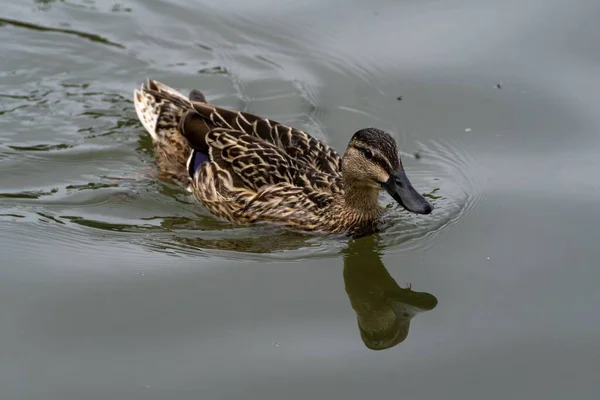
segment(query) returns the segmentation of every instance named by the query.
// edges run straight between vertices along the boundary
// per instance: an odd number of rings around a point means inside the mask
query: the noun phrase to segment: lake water
[[[412,399],[597,399],[600,395],[600,268],[600,112],[600,4],[597,0],[419,1],[300,1],[68,0],[0,1],[0,392],[2,399],[361,399],[374,397]],[[263,228],[237,228],[209,216],[183,189],[157,178],[150,139],[136,119],[131,93],[147,76],[184,91],[200,88],[214,104],[248,111],[300,127],[342,152],[353,132],[371,125],[394,132],[412,183],[431,198],[437,209],[428,217],[407,214],[382,195],[390,208],[385,233],[355,241],[337,237],[315,237]]]

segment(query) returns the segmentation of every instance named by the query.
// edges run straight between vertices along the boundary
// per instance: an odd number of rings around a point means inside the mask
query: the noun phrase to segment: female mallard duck
[[[354,133],[342,158],[322,142],[301,131],[270,120],[242,112],[232,111],[208,104],[203,94],[194,90],[186,97],[171,88],[156,81],[150,80],[134,93],[135,108],[139,119],[152,137],[159,169],[163,175],[185,184],[211,213],[237,224],[266,222],[301,230],[337,233],[345,232],[353,236],[363,235],[375,232],[382,209],[378,202],[379,191],[383,188],[404,208],[414,213],[427,214],[433,210],[432,205],[413,188],[403,169],[394,139],[388,134],[375,128],[362,129]]]

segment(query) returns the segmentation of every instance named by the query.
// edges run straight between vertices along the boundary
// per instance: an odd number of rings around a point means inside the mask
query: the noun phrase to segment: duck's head
[[[342,173],[345,185],[365,190],[372,189],[384,189],[404,208],[409,211],[420,214],[428,214],[432,212],[433,207],[428,200],[416,191],[406,175],[399,156],[395,140],[384,131],[374,128],[367,128],[360,130],[354,134],[342,158]]]

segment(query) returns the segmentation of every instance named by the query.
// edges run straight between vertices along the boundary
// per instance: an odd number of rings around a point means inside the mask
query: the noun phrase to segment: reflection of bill
[[[359,240],[350,241],[349,246],[344,252],[344,278],[346,290],[351,304],[356,314],[361,338],[368,348],[374,350],[383,350],[397,345],[404,341],[408,334],[411,319],[420,312],[431,310],[436,307],[438,301],[435,296],[428,293],[414,291],[410,288],[401,288],[391,276],[383,264],[378,249],[376,236],[370,236]]]

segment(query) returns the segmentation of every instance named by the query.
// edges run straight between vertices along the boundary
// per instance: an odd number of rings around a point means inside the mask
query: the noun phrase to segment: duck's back
[[[326,144],[303,131],[293,128],[271,120],[240,111],[234,111],[212,105],[205,102],[192,102],[194,113],[185,117],[192,119],[201,118],[202,124],[195,123],[193,135],[200,138],[215,128],[220,128],[233,131],[240,131],[274,145],[292,158],[311,166],[315,171],[319,171],[325,174],[340,176],[341,157]],[[195,98],[194,94],[199,95],[198,91],[193,91],[191,97]],[[189,140],[192,137],[186,134]]]
[[[152,137],[155,143],[173,135],[175,131],[185,136],[191,146],[207,154],[208,148],[205,140],[207,133],[217,128],[225,130],[242,132],[276,146],[291,158],[309,166],[316,171],[332,176],[341,176],[341,157],[326,144],[305,132],[268,119],[244,112],[230,110],[207,103],[204,95],[195,89],[191,91],[189,98],[160,82],[149,80],[134,96],[137,114],[139,118]],[[184,139],[180,137],[173,137],[175,141]]]
[[[194,133],[184,127],[183,130],[188,138],[192,137],[191,142],[206,143],[207,150],[193,144],[192,164],[194,157],[199,156],[204,159],[206,153],[210,161],[230,174],[233,185],[257,192],[269,185],[286,184],[315,191],[337,194],[342,190],[342,181],[339,174],[328,174],[316,168],[302,159],[290,156],[285,150],[269,142],[240,130],[221,128],[214,128],[204,134],[201,140],[194,141]],[[197,168],[193,166],[189,169],[192,177],[204,167]]]

